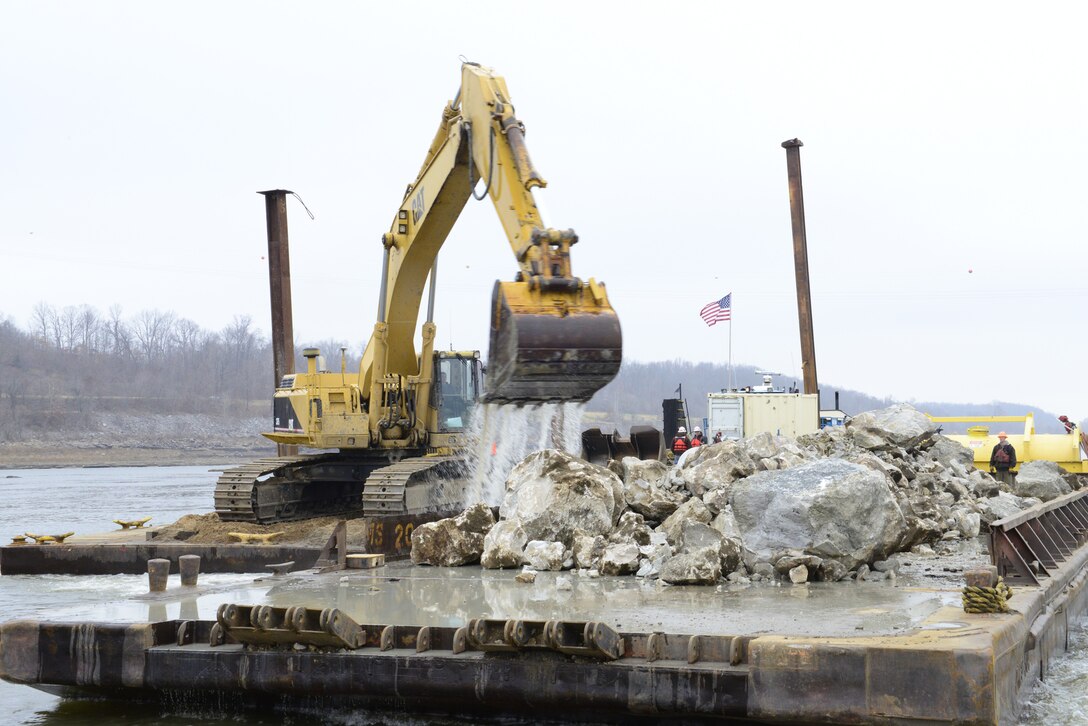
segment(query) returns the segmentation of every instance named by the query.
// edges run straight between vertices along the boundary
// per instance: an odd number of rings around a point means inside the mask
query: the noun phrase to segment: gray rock
[[[848,576],[850,571],[841,563],[833,559],[823,559],[821,576],[824,581],[830,582],[834,582],[842,580]]]
[[[740,535],[731,505],[725,505],[719,512],[711,522],[711,526],[723,534],[723,536],[739,539]]]
[[[622,484],[613,472],[557,450],[543,450],[531,454],[513,468],[507,482],[507,490],[500,512],[500,519],[515,521],[522,527],[530,540],[558,541],[571,548],[575,529],[588,535],[608,534],[615,523],[614,515],[617,505],[615,491],[622,491]]]
[[[722,572],[731,572],[742,566],[743,562],[743,546],[740,540],[736,538],[723,536],[719,551],[721,562]]]
[[[872,563],[872,570],[879,572],[897,572],[899,568],[899,562],[897,558],[890,558],[886,560],[878,560]]]
[[[748,452],[745,442],[725,441],[721,443],[698,448],[692,451],[670,475],[674,487],[683,487],[694,496],[701,497],[706,491],[723,488],[727,489],[732,482],[750,475],[757,470],[757,463]]]
[[[774,560],[773,553],[794,550],[818,556],[837,559],[849,568],[894,551],[907,532],[904,516],[889,489],[886,477],[865,467],[834,459],[826,459],[779,471],[758,473],[733,485],[732,508],[749,560]]]
[[[729,506],[730,487],[719,487],[705,491],[701,498],[713,516],[716,516]]]
[[[457,516],[418,526],[412,532],[411,561],[415,564],[453,567],[479,562],[484,546],[485,536],[496,523],[490,507],[484,503],[478,503]]]
[[[662,487],[661,483],[667,479],[668,469],[661,461],[643,461],[633,457],[624,457],[623,462],[623,488],[625,500],[628,507],[646,518],[660,522],[673,513],[686,497],[683,493]]]
[[[483,568],[492,569],[515,568],[523,564],[523,552],[528,541],[528,537],[523,528],[515,521],[499,521],[493,526],[484,539],[484,546],[480,561]]]
[[[622,514],[616,528],[608,536],[608,543],[619,544],[631,542],[639,546],[650,544],[652,530],[646,525],[642,515],[634,512],[629,511]]]
[[[885,450],[895,447],[907,449],[929,439],[935,434],[937,425],[926,416],[908,404],[897,404],[887,408],[859,414],[853,417],[846,425],[848,431],[856,445],[869,450]]]
[[[764,562],[756,562],[751,568],[752,575],[758,575],[766,579],[775,579],[775,567],[769,562],[762,561]]]
[[[709,548],[716,552],[720,551],[723,538],[721,533],[706,524],[690,520],[683,523],[678,545],[682,553],[689,553],[700,549]]]
[[[1013,490],[1016,495],[1022,497],[1034,497],[1046,502],[1073,491],[1066,479],[1067,472],[1057,464],[1050,461],[1037,460],[1022,464],[1015,478]]]
[[[721,567],[720,558],[715,548],[706,547],[687,553],[683,553],[666,560],[661,567],[660,578],[665,582],[675,585],[697,585],[716,584],[721,578]]]
[[[739,571],[729,572],[726,579],[731,583],[745,585],[749,584],[751,581],[743,572]]]
[[[624,575],[636,573],[639,568],[640,553],[638,546],[633,543],[627,544],[613,544],[606,547],[601,557],[599,569],[601,574],[608,575]]]
[[[978,500],[978,505],[981,521],[989,526],[992,522],[1016,515],[1025,508],[1023,500],[1016,496],[1005,492],[1000,492],[997,496]]]
[[[973,465],[973,453],[970,448],[940,434],[933,436],[933,444],[929,451],[930,456],[943,466],[948,468],[954,461],[969,470]]]
[[[790,553],[778,559],[774,564],[776,572],[781,575],[787,575],[789,571],[800,565],[804,565],[815,572],[823,567],[823,559],[813,555],[805,555],[801,553]]]
[[[980,532],[981,518],[979,513],[970,511],[965,509],[960,509],[953,512],[956,528],[960,531],[964,538],[970,539],[978,536]]]
[[[573,553],[574,563],[577,568],[588,569],[596,568],[605,549],[606,541],[604,537],[600,535],[591,536],[578,533],[574,536]]]
[[[791,568],[788,573],[790,579],[792,583],[797,584],[807,583],[809,576],[809,570],[805,565],[800,564],[795,567]]]
[[[659,526],[658,531],[665,533],[669,543],[678,546],[681,536],[683,523],[687,521],[694,521],[708,525],[712,518],[709,510],[700,499],[692,498],[685,502]]]
[[[563,544],[559,542],[547,542],[535,540],[528,542],[523,553],[523,559],[526,564],[536,570],[542,570],[557,571],[563,569],[565,550]]]
[[[861,581],[866,579],[871,573],[869,566],[866,564],[862,564],[856,568],[855,573],[857,581]]]

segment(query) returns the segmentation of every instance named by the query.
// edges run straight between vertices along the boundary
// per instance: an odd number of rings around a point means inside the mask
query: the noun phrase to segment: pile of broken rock
[[[458,516],[415,528],[412,538],[413,563],[453,567],[479,562],[486,568],[573,569],[592,575],[632,575],[656,578],[670,584],[713,584],[724,578],[737,582],[787,578],[796,582],[882,577],[888,556],[906,550],[922,551],[941,542],[974,537],[991,522],[1070,491],[1079,480],[1048,461],[1025,464],[1012,490],[973,466],[971,450],[939,434],[930,419],[907,404],[855,416],[848,424],[793,439],[766,434],[694,448],[672,469],[661,462],[626,458],[601,467],[556,450],[535,451],[516,466],[509,476],[497,522],[486,503],[476,504]]]

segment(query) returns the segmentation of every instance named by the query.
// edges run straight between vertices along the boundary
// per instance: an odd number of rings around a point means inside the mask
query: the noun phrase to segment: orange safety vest
[[[672,449],[674,453],[679,454],[687,450],[688,446],[682,437],[677,436],[674,440],[673,444]]]
[[[697,447],[701,445],[702,443],[700,439],[698,438],[693,438],[691,446],[693,447]]]

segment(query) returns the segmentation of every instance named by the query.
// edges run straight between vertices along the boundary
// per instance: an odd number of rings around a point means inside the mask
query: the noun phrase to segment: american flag
[[[708,304],[700,310],[700,315],[709,327],[720,321],[727,321],[731,320],[731,292],[719,300],[714,301]]]

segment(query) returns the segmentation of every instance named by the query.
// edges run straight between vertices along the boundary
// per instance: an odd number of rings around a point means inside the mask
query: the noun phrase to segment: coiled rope
[[[999,575],[996,586],[992,587],[965,586],[962,592],[963,607],[965,612],[974,614],[997,613],[1005,613],[1010,612],[1006,601],[1013,595],[1012,590]]]

